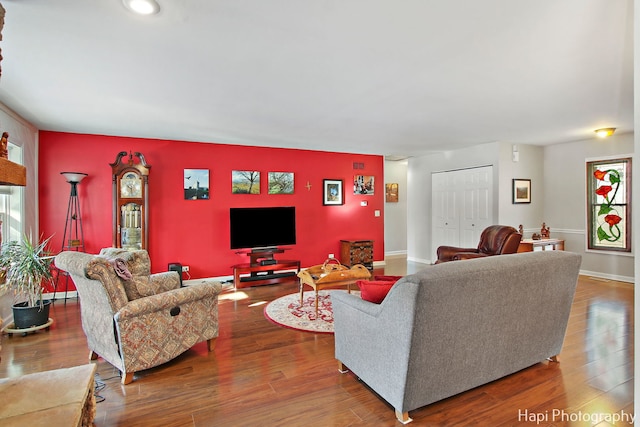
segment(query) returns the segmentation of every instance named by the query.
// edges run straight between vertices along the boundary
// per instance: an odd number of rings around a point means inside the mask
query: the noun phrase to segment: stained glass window
[[[591,161],[587,162],[588,244],[588,249],[614,251],[631,252],[631,211],[630,207],[631,181],[631,157],[613,160]]]

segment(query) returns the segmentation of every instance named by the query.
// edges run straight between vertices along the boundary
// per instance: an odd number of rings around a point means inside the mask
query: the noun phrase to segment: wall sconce
[[[122,0],[125,7],[129,10],[135,13],[143,15],[149,15],[156,14],[160,11],[160,7],[158,3],[154,0]]]
[[[605,138],[610,136],[613,135],[616,129],[617,128],[603,128],[595,130],[596,135],[601,138]]]

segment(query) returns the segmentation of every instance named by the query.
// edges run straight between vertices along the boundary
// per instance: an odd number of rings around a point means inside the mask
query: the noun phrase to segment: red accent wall
[[[149,249],[153,272],[166,271],[168,263],[177,262],[190,266],[191,278],[227,276],[232,274],[231,265],[248,261],[248,257],[229,248],[229,207],[278,206],[296,206],[297,244],[280,256],[289,259],[300,259],[303,267],[322,263],[330,252],[339,257],[340,239],[374,239],[374,260],[384,260],[384,185],[382,156],[177,141],[39,131],[39,222],[41,236],[52,236],[52,247],[56,252],[61,248],[70,191],[70,186],[59,173],[65,171],[84,172],[90,174],[78,186],[86,252],[97,253],[101,248],[112,246],[112,181],[110,165],[120,151],[141,152],[151,167],[149,178]],[[209,169],[210,200],[184,200],[184,169]],[[257,195],[231,194],[231,174],[233,170],[255,170],[261,172],[261,193]],[[294,172],[295,188],[293,195],[268,195],[267,172]],[[341,206],[322,206],[323,179],[343,179],[345,186],[345,204]],[[371,175],[375,177],[375,195],[353,195],[353,175]],[[360,165],[363,169],[354,169],[354,162]],[[310,191],[306,187],[307,181],[312,185]],[[368,206],[361,206],[361,201],[366,201]],[[379,218],[374,215],[376,210],[380,211]]]

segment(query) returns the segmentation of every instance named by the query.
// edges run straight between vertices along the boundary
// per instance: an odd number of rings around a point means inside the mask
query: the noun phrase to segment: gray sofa
[[[421,407],[511,374],[549,358],[555,361],[562,347],[581,262],[581,255],[560,251],[547,251],[498,256],[434,265],[398,281],[381,304],[373,304],[348,293],[332,293],[335,335],[335,356],[342,372],[350,370],[392,406],[399,421],[406,423],[411,421],[408,412]]]

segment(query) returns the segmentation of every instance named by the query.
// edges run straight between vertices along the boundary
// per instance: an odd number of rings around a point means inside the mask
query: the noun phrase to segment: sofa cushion
[[[380,304],[384,299],[392,287],[396,282],[391,280],[369,281],[361,280],[356,282],[356,284],[360,290],[362,299],[373,303]]]

